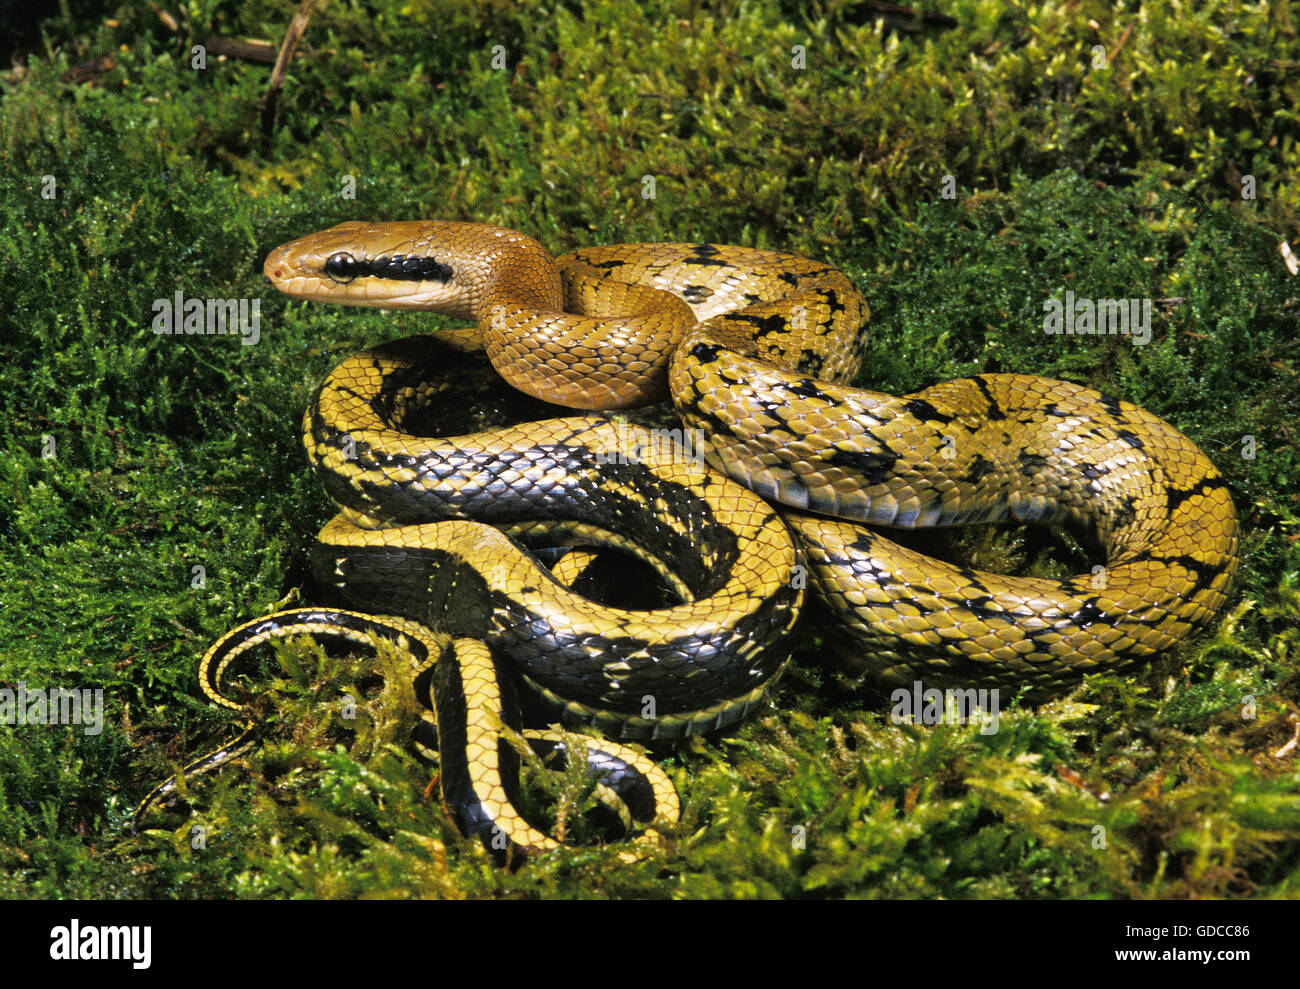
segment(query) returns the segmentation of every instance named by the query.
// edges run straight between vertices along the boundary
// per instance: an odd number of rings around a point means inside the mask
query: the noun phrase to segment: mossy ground
[[[1300,717],[1297,329],[1300,291],[1277,246],[1298,236],[1300,51],[1288,5],[1028,5],[966,0],[922,21],[856,4],[602,3],[335,2],[317,9],[269,130],[259,123],[270,67],[221,57],[193,69],[191,47],[213,35],[281,39],[292,5],[196,0],[173,31],[143,2],[47,23],[0,85],[0,300],[0,432],[0,685],[102,687],[107,703],[102,734],[14,725],[0,731],[0,897],[444,896],[449,897],[1295,897],[1300,890],[1300,752],[1288,746]],[[683,822],[661,845],[572,847],[510,874],[494,868],[424,793],[430,774],[402,750],[395,712],[364,663],[298,646],[278,649],[252,678],[280,732],[246,766],[194,784],[195,818],[159,818],[139,837],[126,830],[136,800],[180,763],[230,737],[232,721],[197,698],[195,658],[226,629],[271,610],[304,582],[303,552],[331,508],[299,452],[298,417],[326,371],[366,345],[443,325],[433,318],[301,305],[272,295],[259,271],[270,247],[341,219],[466,218],[521,228],[560,251],[585,243],[662,239],[743,243],[811,254],[845,267],[871,301],[873,341],[863,383],[897,393],[977,370],[1035,372],[1104,388],[1175,422],[1227,475],[1244,526],[1241,588],[1219,625],[1136,676],[1092,678],[1069,697],[1035,709],[1005,702],[1001,727],[892,725],[887,698],[827,661],[811,632],[766,711],[733,734],[662,755],[684,798]],[[1043,300],[1063,294],[1155,299],[1152,342],[1043,334]],[[262,298],[261,342],[151,333],[152,301],[185,296]],[[1040,574],[1079,563],[1069,541],[1013,532],[963,540],[982,566]],[[576,830],[585,795],[575,779],[559,783],[561,806]],[[72,66],[105,56],[113,63],[89,78],[64,77]],[[335,714],[344,692],[362,705],[353,723]]]

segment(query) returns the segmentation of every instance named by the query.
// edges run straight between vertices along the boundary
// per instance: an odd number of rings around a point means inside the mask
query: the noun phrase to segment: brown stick
[[[164,25],[174,33],[179,32],[179,25],[174,16],[169,12],[161,7],[153,0],[149,0],[149,5]]]
[[[277,55],[275,47],[268,42],[250,41],[214,36],[208,38],[203,44],[210,55],[221,55],[264,64],[271,64],[276,61]]]
[[[274,67],[268,89],[262,101],[262,131],[268,138],[274,129],[274,123],[279,94],[282,88],[287,67],[292,58],[297,45],[309,22],[312,10],[319,0],[302,0],[288,28]]]
[[[1136,21],[1132,21],[1126,28],[1112,51],[1107,54],[1108,59],[1113,60],[1122,49],[1133,31]]]

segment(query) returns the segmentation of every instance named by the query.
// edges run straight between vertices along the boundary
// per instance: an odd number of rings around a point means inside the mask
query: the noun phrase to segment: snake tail
[[[439,748],[439,784],[443,803],[464,834],[480,838],[490,854],[501,863],[520,861],[523,854],[553,849],[559,843],[534,827],[517,811],[519,756],[505,736],[519,731],[519,715],[510,678],[500,678],[487,645],[476,639],[449,637],[401,617],[323,608],[299,608],[271,614],[230,631],[206,652],[199,671],[202,689],[211,702],[241,715],[246,721],[237,739],[192,762],[151,791],[139,805],[133,819],[136,829],[152,809],[178,790],[180,777],[189,780],[221,769],[254,750],[264,729],[252,721],[248,706],[228,698],[221,685],[228,671],[257,647],[305,634],[319,641],[340,641],[356,647],[374,648],[379,639],[387,640],[410,655],[409,668],[398,675],[422,707],[420,727],[430,728]],[[598,784],[596,794],[633,828],[674,825],[680,810],[675,791],[660,768],[627,746],[593,740],[586,754],[587,772]],[[522,739],[561,771],[573,739],[556,732],[522,732]],[[429,732],[414,733],[427,741]],[[427,743],[416,748],[427,754]]]
[[[152,809],[177,791],[180,778],[190,779],[219,770],[255,750],[263,727],[253,721],[248,706],[227,697],[221,683],[233,665],[245,658],[254,650],[275,641],[302,635],[347,642],[355,646],[373,648],[375,636],[386,638],[406,648],[412,657],[411,677],[416,677],[442,654],[445,636],[441,638],[418,624],[399,617],[358,613],[328,608],[298,608],[275,613],[243,624],[225,634],[207,650],[200,662],[199,673],[200,687],[210,703],[234,712],[241,717],[244,726],[235,740],[191,762],[152,790],[139,804],[132,820],[136,828]]]
[[[632,749],[617,743],[568,736],[554,731],[523,731],[512,678],[497,666],[488,647],[479,640],[460,638],[436,666],[427,695],[436,712],[440,757],[440,786],[443,799],[464,835],[477,838],[500,865],[516,865],[526,855],[555,849],[561,843],[532,825],[519,810],[520,755],[514,744],[526,744],[556,772],[562,772],[571,749],[580,745],[590,779],[597,783],[597,796],[621,818],[626,829],[672,826],[680,811],[675,789],[659,767]]]

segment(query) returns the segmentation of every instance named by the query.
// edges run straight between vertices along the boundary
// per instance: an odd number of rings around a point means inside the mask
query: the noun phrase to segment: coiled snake
[[[417,691],[437,711],[444,797],[463,827],[500,853],[553,845],[513,811],[508,750],[493,726],[516,723],[507,695],[518,682],[542,717],[598,726],[608,735],[644,741],[723,727],[743,717],[782,669],[807,584],[830,607],[853,646],[882,682],[1059,690],[1090,671],[1122,669],[1168,648],[1221,609],[1237,571],[1237,522],[1225,481],[1190,439],[1138,407],[1075,384],[1016,374],[982,374],[899,397],[849,387],[864,356],[866,303],[840,271],[794,256],[711,244],[642,244],[583,249],[555,260],[533,239],[499,227],[445,222],[350,223],[278,247],[264,264],[272,284],[293,297],[398,309],[425,309],[476,321],[479,332],[408,338],[348,359],[324,383],[304,418],[304,445],[341,514],[319,534],[316,572],[358,611],[297,610],[248,624],[220,641],[202,662],[204,690],[221,704],[220,675],[238,653],[285,630],[320,630],[359,642],[373,631],[412,645]],[[889,541],[862,523],[909,528],[1004,521],[1075,525],[1092,534],[1104,555],[1092,573],[1062,580],[1001,577],[939,562]],[[418,438],[407,425],[448,395],[447,371],[462,387],[488,364],[517,389],[552,406],[610,411],[671,397],[686,430],[655,430],[609,415],[557,417],[442,439]],[[679,603],[639,609],[602,606],[577,593],[595,555],[558,546],[615,546],[657,571]],[[635,820],[672,819],[677,797],[655,765],[622,745],[590,742],[587,758]],[[430,639],[430,628],[461,638],[454,649]],[[520,541],[554,559],[548,572]],[[564,749],[550,734],[535,743]]]

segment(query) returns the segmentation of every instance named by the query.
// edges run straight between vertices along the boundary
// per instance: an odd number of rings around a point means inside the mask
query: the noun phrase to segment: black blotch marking
[[[710,363],[716,361],[718,354],[727,348],[720,345],[701,342],[692,346],[690,352],[691,356],[702,363]]]
[[[1007,624],[1012,624],[1014,619],[1024,615],[1024,611],[1008,610],[992,607],[994,600],[993,596],[986,596],[979,598],[968,599],[963,602],[963,606],[975,616],[983,620],[998,621]]]
[[[872,531],[867,529],[861,529],[852,542],[848,544],[848,547],[863,554],[870,554],[873,550],[876,537]]]
[[[787,328],[787,323],[784,317],[780,315],[771,315],[763,317],[741,313],[733,313],[728,317],[730,321],[744,323],[754,327],[752,334],[755,339],[760,339],[772,334],[782,333]]]
[[[338,392],[359,400],[364,401],[365,397],[359,392],[349,386],[341,385],[336,385],[335,387]]]
[[[993,396],[985,379],[981,376],[974,376],[972,379],[983,394],[988,405],[987,418],[991,420],[1001,420],[1006,418],[1005,414],[1001,409],[999,404]]]
[[[1197,591],[1209,588],[1217,577],[1223,573],[1224,566],[1209,563],[1188,555],[1181,555],[1171,558],[1170,561],[1196,575],[1195,587]]]
[[[693,255],[683,259],[682,263],[690,265],[724,267],[729,266],[729,262],[716,258],[720,251],[714,245],[700,244],[692,247]]]
[[[1021,453],[1018,458],[1021,473],[1027,477],[1034,477],[1044,472],[1049,460],[1043,455],[1028,453]]]
[[[785,390],[801,397],[813,399],[829,400],[829,396],[819,388],[814,380],[808,379],[804,379],[797,384],[787,385]]]
[[[1136,449],[1144,449],[1144,442],[1135,434],[1127,430],[1117,430],[1116,435],[1121,441]]]
[[[1124,498],[1113,514],[1114,525],[1118,528],[1124,528],[1132,524],[1136,516],[1136,496],[1131,495]]]
[[[973,484],[976,483],[989,474],[996,470],[996,465],[981,454],[976,453],[975,457],[967,474],[963,481]]]
[[[1171,486],[1168,490],[1168,509],[1171,513],[1176,510],[1187,500],[1197,495],[1204,494],[1209,491],[1228,488],[1226,480],[1220,476],[1205,477],[1188,489],[1180,489]]]
[[[824,356],[814,351],[803,349],[795,369],[797,372],[814,376],[818,376],[824,366],[825,360]]]
[[[876,483],[888,479],[894,472],[897,462],[900,458],[898,454],[888,449],[877,451],[846,451],[838,449],[826,459],[829,464],[848,468],[857,472],[869,483]]]
[[[1118,421],[1122,422],[1126,421],[1123,416],[1118,399],[1106,393],[1100,393],[1098,402],[1105,410],[1110,415]]]
[[[1175,565],[1195,575],[1193,593],[1209,588],[1217,577],[1224,572],[1224,566],[1203,561],[1189,555],[1167,556],[1157,556],[1148,550],[1133,558],[1133,562],[1146,561]]]
[[[713,295],[713,290],[707,286],[693,285],[688,285],[683,291],[683,297],[687,302],[694,303],[699,303],[705,301]]]
[[[1081,607],[1070,616],[1071,621],[1080,627],[1086,629],[1099,622],[1110,624],[1109,619],[1105,612],[1097,607],[1098,597],[1094,596],[1084,601]]]
[[[911,399],[904,405],[905,411],[921,422],[935,422],[946,424],[952,421],[954,417],[941,412],[927,401],[920,399]]]
[[[727,423],[713,412],[705,409],[701,406],[697,405],[691,412],[692,419],[695,424],[706,426],[709,434],[724,437],[733,435],[734,424]],[[707,486],[710,481],[706,478],[702,485]]]
[[[1069,577],[1059,581],[1058,586],[1059,590],[1071,597],[1076,597],[1080,596],[1082,592],[1075,583],[1075,577]]]
[[[795,433],[784,413],[787,409],[783,403],[763,401],[760,405],[762,413],[773,421],[777,427],[791,433]]]

